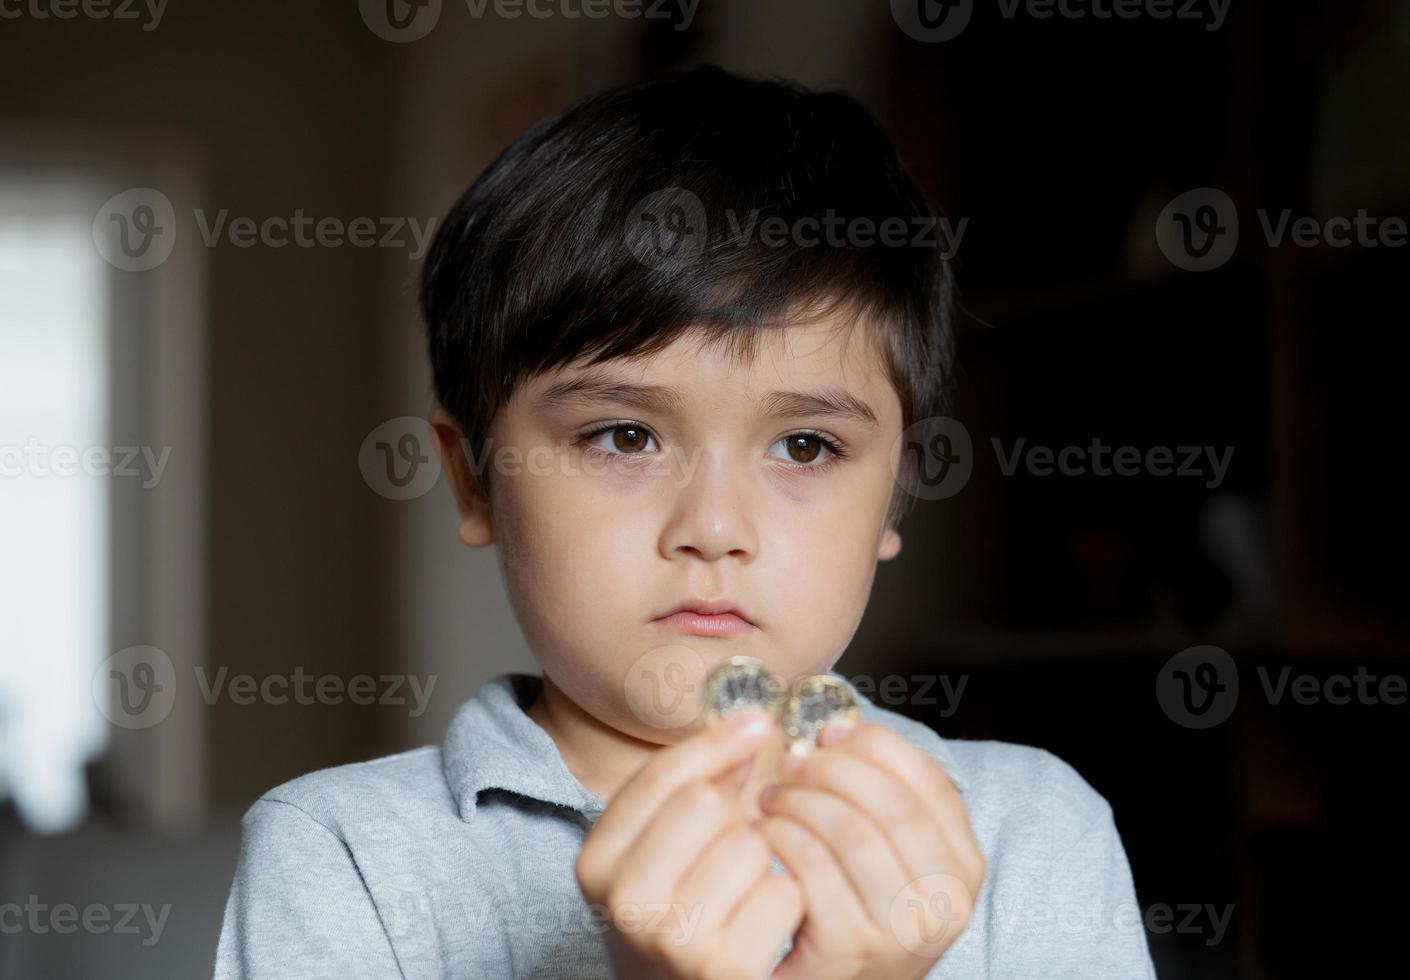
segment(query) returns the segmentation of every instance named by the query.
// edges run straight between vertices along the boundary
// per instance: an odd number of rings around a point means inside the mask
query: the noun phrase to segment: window
[[[5,610],[0,620],[0,798],[11,797],[24,822],[39,832],[68,829],[87,813],[84,765],[101,754],[107,742],[108,728],[93,706],[92,675],[108,654],[110,487],[104,468],[110,452],[110,299],[107,267],[93,245],[92,216],[103,198],[95,185],[77,178],[44,178],[22,171],[0,171],[0,543],[0,592]]]

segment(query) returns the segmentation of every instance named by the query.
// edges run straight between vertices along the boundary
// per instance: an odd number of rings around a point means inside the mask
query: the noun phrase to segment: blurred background
[[[1406,612],[1403,385],[1410,172],[1410,2],[1135,2],[704,0],[698,6],[609,4],[598,19],[573,2],[520,7],[443,0],[0,2],[0,978],[209,976],[244,810],[262,791],[304,772],[439,741],[455,709],[493,674],[536,669],[504,595],[494,554],[457,544],[452,501],[416,425],[432,404],[413,286],[435,221],[502,148],[532,122],[600,88],[702,63],[849,91],[875,111],[954,234],[962,371],[936,479],[905,525],[902,555],[879,568],[871,607],[838,669],[949,738],[998,738],[1051,749],[1113,803],[1161,977],[1267,977],[1370,973],[1396,944],[1405,867],[1396,772],[1404,770],[1410,630]],[[57,905],[95,911],[87,925],[62,929]]]

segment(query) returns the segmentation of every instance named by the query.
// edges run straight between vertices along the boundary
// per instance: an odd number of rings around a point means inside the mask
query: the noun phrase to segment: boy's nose
[[[675,495],[666,525],[662,530],[661,547],[663,557],[672,560],[687,556],[713,561],[729,555],[747,563],[755,558],[758,546],[757,533],[750,498],[757,499],[757,490],[748,486],[750,475],[743,466],[733,465],[716,460],[703,459],[689,479],[673,489]]]

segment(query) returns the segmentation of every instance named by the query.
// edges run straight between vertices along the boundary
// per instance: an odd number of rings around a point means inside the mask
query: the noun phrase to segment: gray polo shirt
[[[546,731],[524,713],[542,682],[536,675],[513,673],[491,678],[458,710],[443,745],[311,773],[269,791],[245,813],[241,854],[224,916],[215,969],[216,977],[320,977],[609,978],[603,935],[605,913],[584,903],[572,867],[585,833],[605,806],[571,774]],[[929,974],[928,978],[1146,978],[1155,976],[1128,863],[1108,805],[1072,768],[1045,750],[997,742],[941,739],[933,730],[873,703],[842,677],[860,703],[863,720],[891,726],[939,762],[960,790],[989,871],[970,925]]]

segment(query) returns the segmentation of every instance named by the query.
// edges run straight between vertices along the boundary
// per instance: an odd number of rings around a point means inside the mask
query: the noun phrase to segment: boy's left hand
[[[958,790],[935,761],[894,730],[874,723],[833,723],[823,732],[819,749],[780,768],[781,780],[772,796],[761,794],[759,827],[802,887],[807,912],[789,954],[772,974],[774,978],[820,980],[923,978],[967,926],[988,867],[973,834]]]

